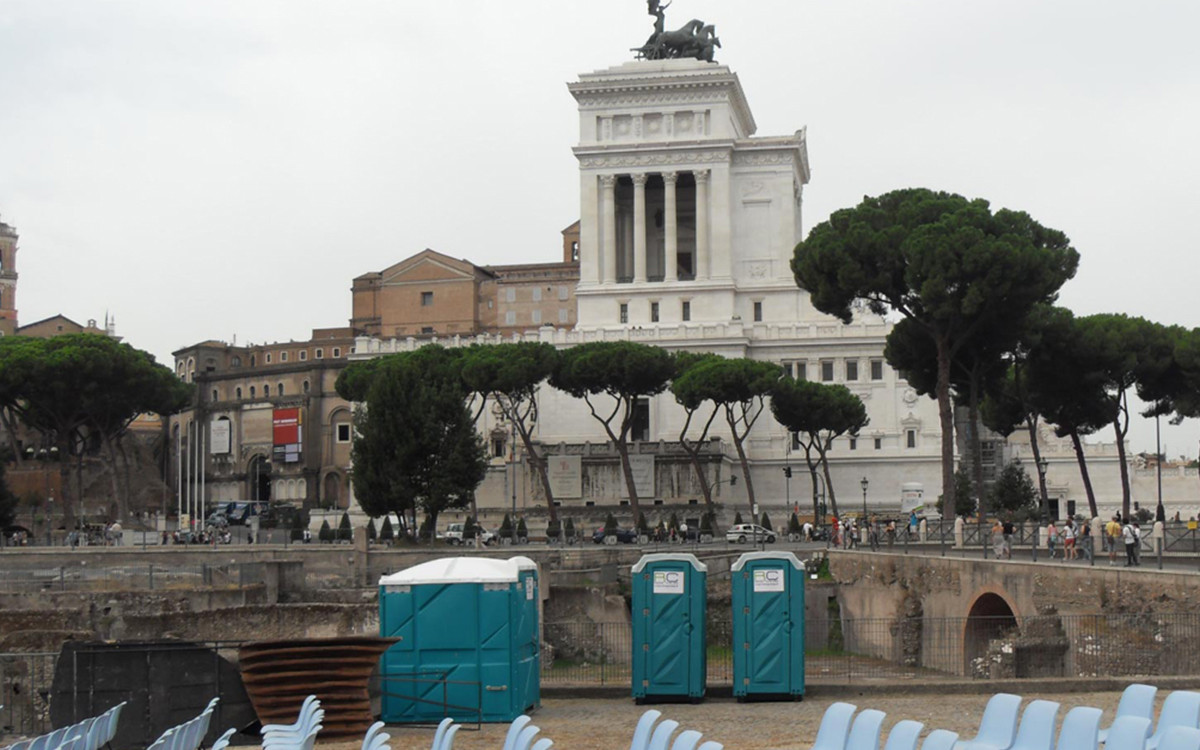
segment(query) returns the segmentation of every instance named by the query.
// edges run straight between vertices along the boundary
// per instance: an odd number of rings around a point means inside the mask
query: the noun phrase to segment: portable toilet
[[[707,567],[691,554],[681,553],[645,554],[632,568],[633,651],[632,656],[632,690],[635,701],[640,704],[655,699],[685,698],[697,703],[704,696],[706,684],[706,587]]]
[[[804,595],[806,576],[803,564],[792,552],[750,552],[740,556],[731,568],[733,631],[733,663],[734,695],[739,701],[757,697],[802,699],[804,691]]]
[[[509,560],[518,567],[518,581],[521,591],[517,599],[520,606],[515,609],[513,618],[517,647],[519,678],[516,683],[526,688],[525,702],[529,706],[540,706],[540,659],[541,637],[540,622],[541,604],[537,563],[525,556],[515,556]]]
[[[536,614],[531,620],[526,580],[532,580],[533,599],[536,603],[536,569],[513,560],[462,557],[436,559],[379,579],[380,635],[401,638],[381,657],[382,720],[389,723],[436,722],[445,717],[492,722],[509,722],[539,702],[538,688],[527,683],[537,677],[540,661],[537,643]]]

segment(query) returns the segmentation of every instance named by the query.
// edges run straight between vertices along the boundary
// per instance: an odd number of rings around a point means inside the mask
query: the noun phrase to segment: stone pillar
[[[642,173],[632,175],[634,187],[633,235],[634,269],[633,279],[634,283],[645,283],[647,279],[647,251],[646,214],[646,193],[645,188],[648,174]]]
[[[669,282],[677,281],[678,277],[677,264],[677,224],[676,191],[677,172],[664,172],[662,175],[664,183],[664,196],[665,260],[664,281]]]
[[[603,235],[603,283],[616,283],[617,277],[616,199],[615,192],[617,179],[615,175],[602,175],[600,179],[602,192],[602,212],[601,223]]]
[[[705,170],[696,170],[694,174],[696,186],[696,200],[695,259],[695,279],[707,279],[709,275],[708,271],[710,259],[709,238],[709,172]]]

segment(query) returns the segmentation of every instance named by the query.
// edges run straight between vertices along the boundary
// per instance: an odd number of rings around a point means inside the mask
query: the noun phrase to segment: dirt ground
[[[729,750],[808,750],[813,742],[822,714],[831,703],[840,700],[887,712],[883,736],[898,720],[913,719],[924,722],[927,731],[937,728],[954,730],[967,739],[974,736],[989,694],[912,694],[896,693],[883,695],[810,696],[801,702],[765,702],[741,704],[730,698],[709,698],[699,705],[677,704],[654,705],[666,719],[678,720],[681,729],[701,730],[704,739],[720,742]],[[648,707],[635,705],[631,699],[604,698],[600,699],[548,699],[533,715],[533,723],[542,729],[538,737],[550,738],[558,750],[626,750],[637,720]],[[1060,702],[1059,722],[1070,708],[1083,704],[1105,710],[1102,726],[1108,726],[1120,696],[1120,692],[1027,694],[1026,699],[1041,698]],[[454,750],[500,750],[508,725],[484,725],[479,731],[466,727],[456,734]],[[391,750],[428,750],[434,729],[393,726],[389,728]],[[320,750],[359,750],[361,743],[317,743]],[[1167,691],[1159,691],[1159,703]]]

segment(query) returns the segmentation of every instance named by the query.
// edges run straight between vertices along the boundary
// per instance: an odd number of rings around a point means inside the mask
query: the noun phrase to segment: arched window
[[[236,399],[241,401],[242,397],[242,389],[239,385],[239,387],[237,387],[235,392],[236,394]]]
[[[218,389],[214,388],[211,392],[211,400],[213,401],[217,401],[219,400]]]
[[[255,398],[256,394],[256,390],[255,386],[250,386],[249,393],[250,398]]]
[[[302,382],[302,391],[306,394],[310,392],[310,383],[307,379]]]
[[[256,358],[255,354],[250,356],[249,366],[251,367],[255,367],[256,365]]]
[[[284,384],[280,381],[277,385],[277,395],[282,397],[284,394]]]
[[[234,355],[231,359],[231,367],[240,367],[242,363],[240,356]]]
[[[264,397],[269,397],[270,395],[270,385],[268,384],[264,384],[263,389],[263,393]]]

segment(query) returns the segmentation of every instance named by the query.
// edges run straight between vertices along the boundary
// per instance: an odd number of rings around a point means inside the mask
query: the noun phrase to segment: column
[[[664,269],[664,281],[673,282],[678,280],[677,263],[677,223],[676,192],[677,172],[663,172],[664,190],[665,264]]]
[[[633,229],[634,267],[634,276],[633,280],[635,284],[644,284],[647,280],[647,243],[645,207],[646,198],[645,187],[648,175],[643,173],[632,175],[634,187],[634,225]]]
[[[707,279],[709,275],[708,271],[710,258],[709,241],[709,172],[705,170],[698,170],[694,172],[696,188],[696,227],[695,232],[696,240],[695,279]]]
[[[600,179],[602,192],[602,210],[601,223],[603,234],[603,269],[602,273],[604,283],[616,283],[616,269],[617,265],[616,250],[617,246],[616,237],[616,214],[615,191],[617,179],[615,175],[602,175]]]

